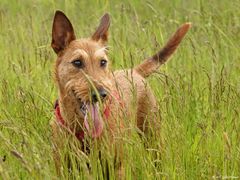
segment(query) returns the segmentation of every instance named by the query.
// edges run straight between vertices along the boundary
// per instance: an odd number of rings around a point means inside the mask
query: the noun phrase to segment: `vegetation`
[[[126,179],[235,179],[240,178],[240,53],[240,2],[236,0],[229,1],[225,0],[165,1],[126,1],[117,1],[97,0],[81,1],[73,0],[65,1],[41,0],[32,1],[0,0],[0,179],[52,179],[57,178],[52,155],[51,130],[48,122],[54,118],[53,104],[58,97],[53,78],[53,67],[56,56],[50,46],[52,22],[55,10],[59,9],[65,12],[71,20],[78,37],[88,37],[98,25],[99,18],[107,11],[111,14],[112,22],[110,30],[110,57],[114,69],[120,68],[131,67],[157,51],[180,24],[191,21],[193,25],[177,52],[168,63],[160,68],[159,72],[149,78],[149,82],[157,97],[160,109],[161,123],[161,137],[148,140],[141,139],[137,136],[134,127],[131,138],[123,139],[125,143],[124,148],[126,155],[123,162]],[[106,172],[101,164],[107,162],[110,179],[115,179],[114,172],[114,155],[105,149],[102,156],[102,163],[98,158],[96,149],[88,156],[75,151],[74,148],[66,148],[72,157],[76,156],[81,165],[80,172],[74,165],[71,173],[65,168],[62,174],[63,179],[72,177],[82,179],[104,179]],[[86,162],[92,167],[89,172]]]

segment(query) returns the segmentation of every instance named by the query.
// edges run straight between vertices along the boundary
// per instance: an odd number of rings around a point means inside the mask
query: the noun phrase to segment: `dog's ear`
[[[53,22],[52,31],[52,41],[51,45],[53,49],[57,54],[66,48],[66,47],[71,41],[76,39],[72,25],[69,20],[65,15],[64,13],[60,11],[56,11],[55,14]]]
[[[97,29],[93,35],[92,34],[92,39],[96,41],[97,41],[101,40],[103,44],[104,43],[105,44],[107,42],[108,38],[108,31],[110,24],[110,17],[108,13],[106,13],[106,15],[105,13],[101,19],[100,23]]]

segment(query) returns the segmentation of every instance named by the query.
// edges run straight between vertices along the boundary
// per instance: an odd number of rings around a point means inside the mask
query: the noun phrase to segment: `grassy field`
[[[142,1],[102,1],[98,0],[80,1],[74,0],[64,1],[38,0],[34,1],[0,0],[0,179],[57,179],[52,154],[51,132],[49,122],[53,117],[53,104],[57,97],[57,90],[54,84],[52,71],[56,56],[50,46],[52,21],[55,10],[59,9],[65,12],[72,22],[78,37],[85,37],[90,35],[98,24],[99,19],[106,11],[111,14],[112,22],[110,30],[110,57],[114,69],[125,67],[132,67],[158,50],[179,25],[185,22],[192,22],[193,26],[177,52],[169,62],[160,68],[159,72],[149,78],[149,82],[157,97],[160,108],[161,124],[161,137],[148,141],[148,147],[144,146],[144,140],[134,135],[130,138],[125,140],[124,150],[126,154],[124,161],[126,179],[240,179],[240,10],[240,0],[202,0]],[[105,173],[102,169],[101,163],[95,151],[88,156],[80,153],[78,159],[82,167],[79,172],[75,167],[70,175],[67,170],[63,170],[62,178],[97,179],[104,179]],[[103,162],[108,162],[110,179],[114,179],[113,156],[110,152],[103,152]],[[72,156],[77,155],[73,149],[66,148]],[[91,165],[92,171],[88,172],[85,161]]]

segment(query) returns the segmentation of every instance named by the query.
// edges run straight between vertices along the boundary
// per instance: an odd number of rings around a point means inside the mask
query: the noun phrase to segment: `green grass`
[[[160,108],[161,124],[161,137],[149,140],[148,147],[144,146],[144,141],[134,134],[130,138],[126,139],[124,149],[125,153],[124,162],[126,179],[229,179],[240,178],[240,12],[240,2],[236,0],[211,0],[182,1],[178,0],[168,1],[98,1],[92,0],[79,2],[74,0],[64,1],[37,0],[33,1],[27,0],[23,1],[1,0],[0,5],[0,179],[48,179],[57,178],[52,155],[51,130],[48,122],[53,118],[53,103],[57,97],[57,90],[54,84],[52,73],[54,61],[56,57],[50,46],[52,21],[55,10],[60,9],[64,11],[71,20],[78,37],[85,37],[90,35],[98,24],[98,20],[104,12],[110,12],[112,20],[110,43],[110,56],[113,68],[131,67],[132,63],[137,64],[158,50],[181,23],[191,21],[193,25],[177,52],[169,62],[160,68],[160,73],[152,76],[149,81],[157,97]],[[103,179],[104,175],[101,164],[108,162],[110,178],[114,180],[114,161],[113,153],[103,146],[103,157],[102,162],[98,159],[97,150],[93,150],[89,156],[85,156],[71,148],[66,148],[71,157],[77,155],[82,167],[80,171],[73,167],[73,173],[69,174],[67,170],[63,170],[62,179],[77,177],[83,179],[89,177]],[[87,170],[85,162],[89,162],[92,167],[91,173]],[[163,143],[160,148],[160,138]]]

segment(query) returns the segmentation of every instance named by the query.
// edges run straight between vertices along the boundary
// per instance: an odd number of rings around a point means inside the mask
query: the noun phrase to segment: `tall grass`
[[[113,68],[129,68],[139,63],[145,58],[151,55],[159,49],[180,24],[189,21],[193,23],[193,27],[172,59],[150,78],[149,82],[157,98],[160,109],[161,123],[161,137],[148,140],[140,139],[134,132],[130,138],[123,139],[125,155],[123,163],[126,179],[229,179],[240,178],[240,50],[240,2],[236,0],[230,1],[225,0],[167,1],[96,1],[92,0],[80,2],[76,0],[63,1],[43,0],[29,1],[0,0],[0,178],[5,179],[57,179],[52,154],[51,132],[49,122],[53,117],[53,103],[57,97],[57,90],[53,81],[52,72],[54,61],[56,57],[50,46],[51,38],[51,25],[53,16],[56,9],[62,9],[72,21],[78,37],[85,37],[90,35],[96,27],[99,19],[104,12],[110,12],[112,18],[109,56],[112,61]],[[102,151],[102,160],[98,159],[97,146],[93,149],[88,157],[75,149],[67,147],[63,149],[63,153],[68,152],[72,158],[77,156],[78,163],[73,162],[74,166],[71,174],[65,168],[62,173],[62,178],[77,178],[81,179],[92,178],[104,179],[106,172],[105,165],[109,166],[109,175],[111,179],[115,179],[114,170],[114,155],[104,146],[99,147]],[[86,161],[91,165],[91,171],[87,169]],[[81,166],[80,171],[76,168],[77,163]]]

